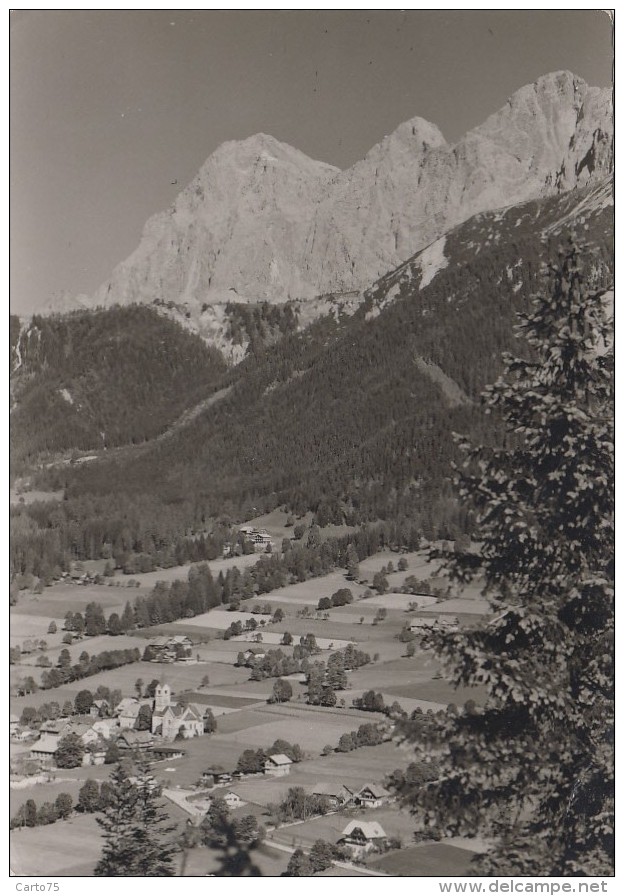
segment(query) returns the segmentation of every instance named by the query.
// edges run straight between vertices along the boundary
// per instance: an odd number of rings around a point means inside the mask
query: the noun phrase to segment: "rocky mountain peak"
[[[447,147],[447,143],[440,129],[434,124],[420,117],[416,116],[400,125],[377,146],[381,147],[398,144],[407,148],[414,152],[426,152],[431,149]],[[376,146],[371,152],[378,148]]]
[[[171,208],[147,221],[140,247],[113,274],[91,300],[92,304],[150,302],[187,308],[191,320],[199,321],[206,305],[229,301],[280,301],[359,291],[470,216],[579,186],[612,170],[613,115],[609,91],[590,87],[571,72],[553,72],[516,91],[500,110],[451,147],[435,125],[417,116],[405,122],[371,149],[364,159],[343,172],[263,133],[222,144],[205,162],[195,179],[183,190]]]

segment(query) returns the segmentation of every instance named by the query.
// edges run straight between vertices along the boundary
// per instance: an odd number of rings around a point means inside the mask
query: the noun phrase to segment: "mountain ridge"
[[[358,292],[453,227],[477,213],[568,190],[610,173],[613,165],[611,99],[609,90],[591,87],[570,72],[554,72],[515,92],[505,105],[451,146],[436,126],[417,116],[403,123],[371,149],[362,160],[343,171],[312,158],[264,133],[222,144],[206,161],[196,176],[168,209],[147,221],[138,247],[91,297],[78,297],[81,307],[169,301],[184,307],[201,332],[201,319],[208,306],[229,301],[258,302],[305,301],[324,294]]]

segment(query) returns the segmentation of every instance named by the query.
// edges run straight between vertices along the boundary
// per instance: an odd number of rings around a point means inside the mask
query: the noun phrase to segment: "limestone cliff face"
[[[111,277],[88,302],[93,305],[136,302],[172,302],[187,307],[193,320],[199,321],[203,306],[231,301],[307,299],[324,294],[361,290],[451,228],[474,215],[552,193],[569,190],[610,173],[613,165],[613,121],[610,91],[593,88],[567,71],[546,76],[516,92],[502,109],[450,147],[437,127],[417,117],[407,122],[369,151],[366,157],[344,172],[313,159],[262,133],[243,141],[224,143],[206,162],[194,180],[182,191],[171,208],[147,221],[139,248],[115,269]]]

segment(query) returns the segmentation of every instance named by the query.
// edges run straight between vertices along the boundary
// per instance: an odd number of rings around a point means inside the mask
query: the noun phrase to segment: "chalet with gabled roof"
[[[287,755],[278,753],[268,757],[265,761],[264,766],[264,773],[274,776],[284,776],[289,774],[292,761]]]
[[[354,794],[353,801],[355,804],[366,808],[377,808],[388,802],[391,796],[390,792],[380,785],[367,783],[358,791]]]
[[[387,836],[381,825],[375,821],[367,821],[353,820],[347,824],[343,831],[339,842],[347,848],[355,858],[367,853],[375,849],[379,849],[384,847],[387,840]]]
[[[61,738],[59,735],[43,734],[33,745],[30,752],[30,758],[49,764],[54,763],[55,755]]]
[[[319,782],[314,785],[311,789],[312,796],[323,797],[327,799],[332,808],[337,808],[344,805],[349,802],[353,795],[352,791],[342,785],[337,783]]]

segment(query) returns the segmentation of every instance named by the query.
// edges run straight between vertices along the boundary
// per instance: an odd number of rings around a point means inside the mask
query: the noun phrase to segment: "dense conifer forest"
[[[423,286],[418,256],[378,281],[353,317],[333,313],[296,332],[294,312],[283,310],[269,317],[261,310],[231,316],[239,338],[253,336],[243,362],[228,370],[217,352],[152,310],[140,307],[33,320],[29,336],[12,324],[17,408],[13,415],[14,463],[23,470],[27,459],[71,446],[93,447],[104,431],[108,450],[91,463],[41,465],[31,477],[33,484],[63,491],[63,502],[26,506],[13,510],[12,562],[15,572],[34,571],[36,565],[67,567],[68,558],[94,558],[124,553],[148,555],[160,566],[185,556],[187,536],[215,522],[241,521],[282,505],[296,515],[312,510],[320,523],[362,524],[380,519],[413,526],[427,538],[452,538],[471,529],[471,516],[459,507],[451,487],[452,465],[457,457],[453,433],[458,432],[481,442],[496,442],[501,438],[493,419],[482,412],[479,393],[502,371],[502,354],[520,349],[514,331],[515,313],[526,310],[539,284],[540,267],[549,250],[542,242],[542,230],[552,228],[551,245],[558,243],[557,222],[572,213],[570,196],[535,202],[502,213],[478,216],[447,234],[444,251],[450,262]],[[593,252],[583,259],[591,283],[598,289],[612,283],[611,210],[600,204],[584,223]],[[213,395],[213,399],[184,425],[170,428],[181,412]],[[67,388],[74,405],[59,393]],[[153,438],[168,429],[168,438]]]

